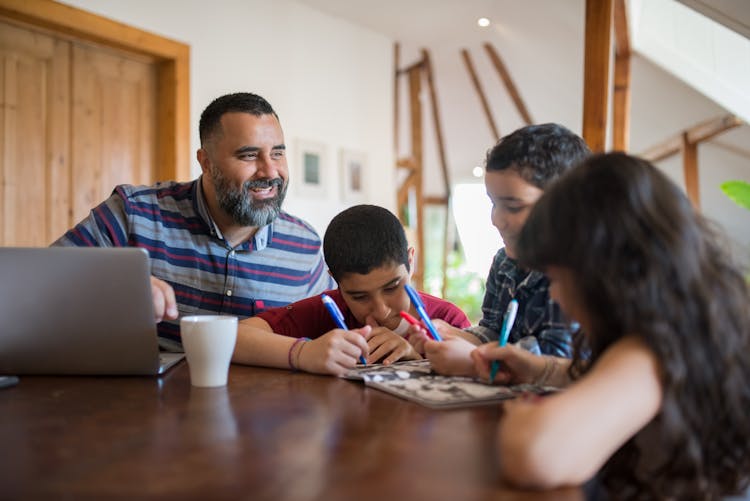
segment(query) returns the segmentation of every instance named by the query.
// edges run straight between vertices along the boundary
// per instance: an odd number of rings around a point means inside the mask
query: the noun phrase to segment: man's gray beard
[[[220,206],[232,219],[237,224],[243,226],[264,226],[271,223],[278,216],[287,191],[287,185],[279,178],[251,181],[247,181],[237,188],[217,169],[212,172],[212,179],[215,186],[217,200]],[[277,186],[277,195],[270,199],[254,200],[250,193],[251,188],[265,188],[273,185]]]

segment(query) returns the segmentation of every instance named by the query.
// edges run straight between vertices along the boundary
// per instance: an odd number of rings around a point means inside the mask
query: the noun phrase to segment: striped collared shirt
[[[110,197],[91,211],[88,217],[51,245],[61,246],[132,246],[145,248],[150,254],[152,275],[165,281],[174,288],[180,315],[216,313],[237,315],[241,318],[250,317],[268,308],[280,306],[317,294],[335,286],[326,269],[322,254],[320,237],[307,223],[282,211],[271,224],[261,227],[251,239],[234,247],[229,245],[210,216],[199,179],[187,183],[165,182],[150,186],[118,185]],[[160,342],[166,349],[179,348],[179,322],[165,321],[158,325]]]

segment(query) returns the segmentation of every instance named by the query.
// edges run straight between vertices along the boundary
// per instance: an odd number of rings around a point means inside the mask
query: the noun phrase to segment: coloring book
[[[524,384],[508,386],[504,385],[491,385],[474,378],[438,375],[432,371],[429,360],[400,361],[390,365],[374,364],[365,366],[360,365],[349,371],[342,377],[353,380],[362,380],[366,385],[431,408],[450,408],[489,404],[516,397],[523,393],[547,394],[559,390],[553,387]]]

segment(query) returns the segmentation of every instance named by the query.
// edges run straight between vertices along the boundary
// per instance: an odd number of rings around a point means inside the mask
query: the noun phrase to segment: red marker
[[[412,316],[407,312],[401,310],[400,315],[400,316],[406,320],[410,324],[424,328],[424,325],[418,320]],[[425,329],[429,336],[434,340],[434,336],[428,331],[430,330]]]

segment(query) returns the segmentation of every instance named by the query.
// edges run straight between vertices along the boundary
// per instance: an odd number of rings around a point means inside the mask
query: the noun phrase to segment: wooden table
[[[162,377],[57,377],[23,376],[18,386],[0,390],[0,499],[66,498],[71,499],[157,499],[356,500],[364,499],[393,500],[581,499],[578,489],[542,493],[513,492],[502,487],[497,478],[498,461],[494,440],[501,407],[489,406],[455,410],[431,410],[348,380],[272,369],[232,366],[227,388],[199,389],[190,386],[187,364],[183,362]]]

